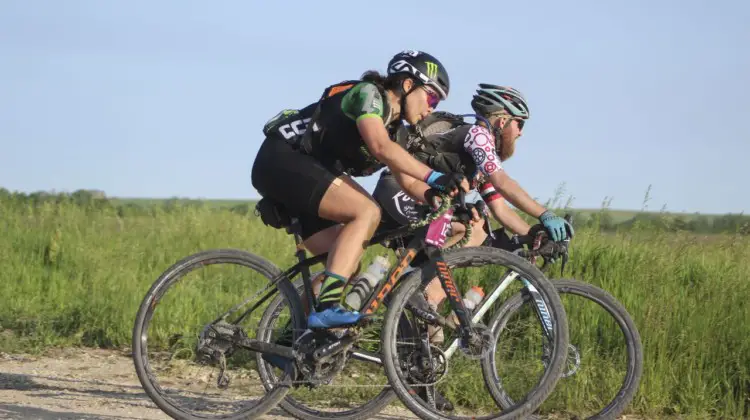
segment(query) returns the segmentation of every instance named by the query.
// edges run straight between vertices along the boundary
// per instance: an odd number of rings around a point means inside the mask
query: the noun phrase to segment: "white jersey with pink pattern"
[[[469,130],[464,140],[464,150],[471,155],[478,169],[487,177],[498,170],[502,168],[500,159],[496,152],[494,138],[488,129],[481,126],[473,126]]]

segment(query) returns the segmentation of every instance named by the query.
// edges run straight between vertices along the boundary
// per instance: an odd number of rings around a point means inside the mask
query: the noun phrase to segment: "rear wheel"
[[[234,339],[256,335],[245,331],[255,330],[265,303],[263,296],[279,291],[279,298],[290,308],[288,320],[295,330],[302,330],[305,321],[300,299],[290,281],[284,278],[272,287],[270,281],[282,273],[277,267],[259,256],[240,250],[218,249],[201,252],[184,258],[165,271],[150,288],[137,313],[132,338],[135,370],[146,394],[166,413],[175,419],[243,419],[261,416],[276,406],[289,390],[290,373],[285,373],[281,383],[269,390],[259,384],[254,388],[250,383],[257,378],[253,353],[238,346]],[[243,304],[253,302],[259,306],[241,322],[232,325],[231,316],[220,320],[221,315],[236,307],[241,296],[253,285],[261,290]]]

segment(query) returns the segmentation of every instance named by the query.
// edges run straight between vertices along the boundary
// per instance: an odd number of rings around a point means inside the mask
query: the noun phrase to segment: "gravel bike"
[[[540,270],[520,257],[499,249],[483,247],[462,248],[448,251],[442,249],[450,219],[443,216],[452,211],[450,198],[444,197],[441,206],[422,221],[377,235],[369,241],[368,246],[397,238],[412,237],[399,261],[371,293],[360,311],[366,315],[357,324],[335,329],[307,329],[302,300],[290,280],[301,274],[308,308],[315,308],[310,271],[311,266],[325,261],[327,254],[307,258],[301,243],[299,219],[292,217],[280,217],[270,225],[285,229],[295,237],[298,263],[283,272],[269,261],[250,252],[231,249],[208,250],[189,256],[174,264],[158,278],[146,295],[137,314],[133,334],[133,353],[136,372],[147,395],[167,414],[178,419],[217,418],[235,419],[256,417],[269,411],[282,401],[292,387],[301,386],[315,387],[330,383],[343,368],[349,357],[375,358],[372,353],[352,351],[362,338],[362,329],[373,323],[377,314],[385,312],[380,337],[381,361],[392,390],[405,405],[422,419],[452,418],[417,396],[416,388],[433,385],[447,366],[447,358],[458,351],[468,357],[477,360],[486,355],[493,341],[488,328],[473,322],[457,290],[452,274],[453,269],[464,267],[484,268],[507,267],[519,278],[534,298],[537,316],[548,327],[549,341],[545,372],[531,390],[498,413],[467,417],[489,419],[520,419],[536,410],[553,390],[564,368],[568,349],[568,330],[565,312],[555,288]],[[215,377],[217,389],[227,388],[232,379],[228,372],[231,359],[244,349],[259,357],[273,355],[288,359],[282,374],[272,382],[264,378],[265,393],[250,405],[239,408],[232,404],[221,413],[215,413],[213,401],[200,400],[198,413],[189,410],[182,398],[172,398],[155,379],[155,373],[150,367],[149,341],[145,337],[155,311],[166,292],[177,286],[184,275],[198,268],[219,264],[235,264],[253,270],[266,278],[267,284],[262,290],[225,311],[193,333],[192,361],[219,367],[219,374]],[[291,346],[269,342],[260,329],[254,338],[240,323],[249,318],[277,293],[288,307],[292,337]],[[456,325],[441,316],[409,304],[409,299],[437,276],[458,321]],[[458,337],[448,353],[436,351],[422,335],[410,348],[399,340],[429,323],[454,327]],[[404,278],[403,272],[418,255],[428,260]],[[362,411],[359,418],[368,417],[372,412]],[[273,206],[276,216],[284,210]],[[188,335],[182,330],[177,336],[181,339]]]

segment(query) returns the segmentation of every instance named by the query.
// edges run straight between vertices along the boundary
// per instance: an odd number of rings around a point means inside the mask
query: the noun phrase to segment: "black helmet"
[[[523,95],[517,90],[513,88],[500,86],[489,84],[480,83],[479,88],[476,92],[471,102],[472,108],[478,113],[484,116],[500,111],[504,111],[515,117],[526,119],[530,118],[530,113],[529,108]]]
[[[403,73],[407,73],[423,83],[435,89],[440,95],[444,101],[448,96],[450,88],[450,83],[448,74],[444,66],[436,58],[429,54],[424,52],[413,50],[405,50],[393,56],[388,65],[388,75]]]

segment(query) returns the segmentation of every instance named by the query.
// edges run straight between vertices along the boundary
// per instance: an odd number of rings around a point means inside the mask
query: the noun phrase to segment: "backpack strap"
[[[362,81],[354,80],[348,80],[330,86],[325,89],[318,101],[318,105],[312,115],[307,129],[300,140],[301,149],[308,154],[312,154],[312,135],[317,123],[322,108],[322,104],[324,100],[339,93],[347,90],[353,87]]]

